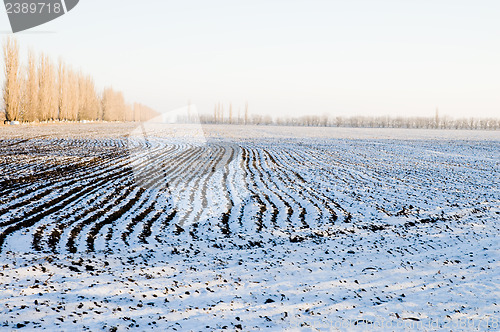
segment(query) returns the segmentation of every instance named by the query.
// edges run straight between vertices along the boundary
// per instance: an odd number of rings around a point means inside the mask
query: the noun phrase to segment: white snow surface
[[[20,127],[14,132],[5,129],[0,136],[0,330],[125,331],[129,330],[196,331],[282,331],[499,331],[499,317],[498,239],[500,208],[499,182],[500,136],[498,132],[466,131],[215,126],[153,125],[138,131],[129,124]]]

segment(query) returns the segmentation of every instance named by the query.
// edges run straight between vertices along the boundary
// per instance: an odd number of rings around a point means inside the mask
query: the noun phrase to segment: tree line
[[[431,129],[469,129],[500,130],[500,118],[485,118],[466,117],[458,118],[453,118],[449,116],[440,116],[437,110],[435,116],[416,116],[412,117],[392,116],[347,116],[311,115],[296,117],[272,117],[268,115],[250,114],[247,101],[244,106],[244,112],[240,112],[241,107],[237,109],[239,110],[235,115],[231,102],[226,108],[220,103],[216,103],[213,114],[212,115],[206,114],[200,116],[200,122],[206,124],[274,125],[289,126],[332,127],[373,128],[398,128]],[[186,122],[181,119],[181,122]]]
[[[323,116],[304,116],[300,117],[278,118],[273,122],[278,125],[305,126],[351,127],[352,128],[399,128],[422,129],[472,129],[495,130],[500,129],[500,119],[496,118],[476,118],[472,117],[466,118],[453,118],[448,116],[436,117],[427,117],[377,116],[337,116],[333,117]]]
[[[33,122],[62,121],[146,121],[158,115],[153,109],[139,103],[128,104],[122,93],[111,88],[105,88],[103,92],[98,92],[91,76],[75,70],[60,59],[56,64],[45,54],[36,55],[32,50],[28,52],[27,62],[24,66],[21,62],[18,41],[12,38],[7,38],[3,45],[4,69],[3,102],[3,112],[6,121]]]

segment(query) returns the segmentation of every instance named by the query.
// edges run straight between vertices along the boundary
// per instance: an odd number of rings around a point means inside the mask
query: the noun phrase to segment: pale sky
[[[433,115],[437,106],[441,113],[453,116],[500,116],[500,0],[301,0],[196,1],[186,0],[80,0],[78,6],[62,17],[46,24],[16,35],[23,49],[30,47],[38,52],[43,51],[91,74],[99,87],[111,85],[124,93],[128,101],[138,101],[164,112],[186,105],[189,99],[203,113],[211,113],[216,102],[231,103],[236,111],[248,100],[251,113],[278,115],[328,114],[333,115]],[[5,10],[0,8],[0,34],[6,37],[10,28]]]

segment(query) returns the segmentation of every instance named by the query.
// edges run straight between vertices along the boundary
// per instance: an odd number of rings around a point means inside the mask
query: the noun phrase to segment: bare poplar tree
[[[115,112],[116,116],[115,121],[125,121],[125,112],[126,106],[124,97],[122,92],[115,92]]]
[[[79,121],[84,120],[89,120],[89,117],[87,113],[87,106],[86,85],[85,78],[83,74],[84,73],[79,72],[78,75],[78,92],[79,96],[78,111],[78,119]]]
[[[66,88],[68,92],[67,120],[74,121],[78,120],[78,114],[80,102],[79,87],[78,75],[72,70],[68,68],[67,74],[67,78],[68,84]]]
[[[244,119],[244,123],[247,124],[248,124],[249,118],[249,110],[248,103],[246,100],[245,104]]]
[[[85,88],[86,86],[85,93],[86,103],[88,111],[89,120],[98,120],[102,119],[101,114],[102,113],[101,109],[101,105],[99,101],[98,95],[96,91],[94,80],[90,76],[86,76],[85,81]]]
[[[134,103],[133,106],[134,122],[140,122],[141,120],[140,113],[141,115],[140,108],[140,104],[136,103]]]
[[[58,96],[59,94],[58,103],[58,120],[70,120],[70,99],[71,99],[70,95],[71,93],[70,88],[69,75],[67,67],[60,58],[58,65]]]
[[[38,114],[39,106],[38,108],[39,98],[39,85],[37,69],[37,63],[36,56],[33,51],[29,50],[28,57],[27,76],[25,81],[24,90],[24,102],[25,106],[24,109],[24,120],[30,122],[34,122],[39,120]]]
[[[54,120],[59,119],[59,86],[57,80],[57,73],[56,68],[50,58],[47,64],[48,68],[47,68],[49,84],[48,89],[50,95],[48,99],[49,103],[48,106],[49,120]]]
[[[130,104],[126,103],[125,102],[124,109],[124,121],[130,122],[133,121],[133,108]]]
[[[106,121],[113,121],[114,117],[113,112],[113,98],[114,93],[112,89],[113,88],[105,88],[102,94],[101,102],[102,106],[103,114],[103,120]]]
[[[159,115],[160,114],[156,112],[152,109],[146,106],[139,103],[134,103],[134,111],[136,119],[139,119],[136,121],[147,121]]]
[[[78,76],[79,101],[78,118],[80,120],[98,120],[100,116],[101,110],[101,106],[97,94],[95,90],[95,85],[93,79],[89,76],[83,75],[81,72]]]
[[[7,121],[13,121],[20,120],[21,96],[21,72],[19,54],[19,47],[16,39],[7,38],[4,43],[3,47],[5,80],[3,91],[3,99],[5,110],[5,116]]]
[[[52,70],[48,56],[44,54],[41,54],[39,62],[38,75],[39,80],[38,107],[38,111],[37,109],[38,116],[41,121],[48,121],[53,114],[51,108],[53,104],[52,100],[54,87],[53,86]]]
[[[219,123],[223,123],[224,121],[224,112],[223,105],[224,104],[220,103],[219,112],[219,117],[218,115]]]
[[[132,121],[132,108],[127,106],[122,93],[114,91],[112,88],[106,88],[103,92],[101,101],[103,113],[103,121]],[[136,112],[140,112],[142,109],[142,107],[137,106]]]

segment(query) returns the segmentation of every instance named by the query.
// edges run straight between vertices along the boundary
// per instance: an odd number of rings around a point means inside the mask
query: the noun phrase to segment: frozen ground
[[[420,130],[148,125],[138,128],[132,124],[83,125],[0,128],[0,330],[44,328],[48,330],[200,330],[397,331],[406,329],[435,331],[499,330],[498,238],[500,207],[499,183],[500,137],[499,132]]]

